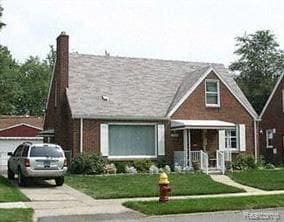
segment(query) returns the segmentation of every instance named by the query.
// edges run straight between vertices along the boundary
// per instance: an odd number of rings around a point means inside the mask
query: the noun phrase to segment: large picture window
[[[206,102],[206,106],[219,107],[220,105],[219,85],[219,81],[217,80],[206,80],[205,85],[205,92]]]
[[[238,145],[237,138],[237,134],[235,129],[231,130],[225,130],[225,148],[228,149],[237,149]]]
[[[155,125],[123,125],[109,125],[109,156],[156,156],[156,133]]]

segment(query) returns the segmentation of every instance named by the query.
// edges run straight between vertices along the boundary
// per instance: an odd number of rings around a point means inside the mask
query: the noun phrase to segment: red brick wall
[[[218,108],[206,107],[205,102],[205,79],[185,101],[172,116],[172,119],[205,120],[218,120],[230,122],[237,124],[246,124],[246,152],[250,154],[254,154],[254,122],[251,116],[226,87],[220,80],[220,107]],[[214,73],[210,73],[206,79],[219,79]],[[175,148],[171,147],[171,151]]]
[[[284,150],[283,146],[284,128],[284,116],[282,100],[282,91],[284,88],[284,78],[283,78],[275,92],[275,93],[270,103],[267,108],[262,117],[262,120],[260,124],[260,129],[262,132],[260,135],[260,149],[261,155],[265,156],[265,157],[268,162],[279,163],[284,163]],[[273,154],[273,149],[267,149],[266,146],[266,129],[273,129],[275,128],[276,129],[276,133],[274,135],[273,141],[273,145],[276,149],[277,150],[277,154]]]
[[[38,136],[38,135],[41,130],[37,129],[24,125],[20,125],[20,126],[15,127],[1,131],[0,132],[0,137],[34,137]]]

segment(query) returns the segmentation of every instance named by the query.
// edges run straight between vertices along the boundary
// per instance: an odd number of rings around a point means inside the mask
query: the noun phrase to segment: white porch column
[[[188,154],[189,156],[188,161],[188,165],[191,169],[192,168],[191,153],[191,138],[190,129],[187,129],[188,139]]]
[[[183,137],[184,153],[184,167],[188,165],[188,136],[187,129],[184,129],[183,132]]]

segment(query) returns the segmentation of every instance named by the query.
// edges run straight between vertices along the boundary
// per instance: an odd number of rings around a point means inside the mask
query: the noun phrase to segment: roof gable
[[[187,90],[186,92],[186,87],[183,87],[183,90],[179,90],[181,93],[176,94],[178,95],[176,100],[175,105],[172,105],[167,116],[169,117],[173,115],[177,110],[193,92],[204,80],[212,71],[218,78],[232,94],[237,100],[247,111],[254,119],[257,119],[257,114],[242,92],[237,85],[230,74],[223,71],[222,75],[217,69],[219,67],[209,66],[206,70],[205,68],[195,71],[200,73],[199,74],[199,79],[192,84],[188,83],[185,78],[185,82],[184,80],[183,85],[188,85]]]
[[[284,73],[282,73],[279,78],[274,87],[267,101],[266,102],[264,107],[260,115],[260,119],[262,118],[271,101],[275,94],[277,90],[280,85],[281,81],[283,80],[284,74]]]

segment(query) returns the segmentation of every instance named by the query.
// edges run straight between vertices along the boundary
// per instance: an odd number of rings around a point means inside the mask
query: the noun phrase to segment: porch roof
[[[171,123],[171,129],[173,130],[192,129],[222,129],[235,128],[236,126],[234,123],[217,120],[172,120]]]

